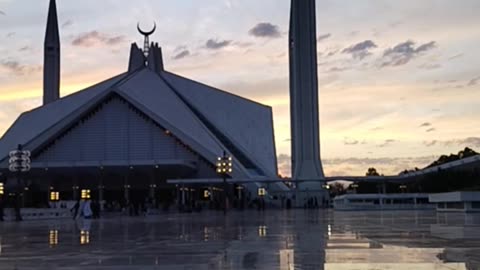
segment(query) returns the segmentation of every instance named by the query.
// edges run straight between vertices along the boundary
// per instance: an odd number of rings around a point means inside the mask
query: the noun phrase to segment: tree
[[[380,175],[375,168],[371,167],[373,168],[369,168],[367,171],[366,176],[380,176]]]
[[[346,192],[346,188],[343,184],[339,182],[335,182],[335,183],[329,185],[330,187],[330,193],[331,197],[333,197],[345,194]]]
[[[478,153],[471,149],[467,147],[465,149],[461,151],[457,154],[444,155],[440,156],[438,160],[435,161],[426,168],[437,166],[454,161],[461,160],[461,159],[473,156],[478,155]]]

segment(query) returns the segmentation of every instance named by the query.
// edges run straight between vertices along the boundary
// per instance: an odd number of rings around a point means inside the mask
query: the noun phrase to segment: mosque
[[[8,171],[9,152],[21,144],[25,150],[31,151],[31,170],[23,176],[25,193],[31,192],[31,200],[38,201],[48,197],[51,192],[58,192],[62,200],[73,200],[88,193],[101,199],[108,200],[124,197],[154,197],[161,201],[175,196],[175,188],[167,184],[167,179],[206,179],[219,178],[216,169],[216,159],[225,152],[233,160],[233,171],[226,176],[233,179],[250,180],[250,184],[245,184],[246,191],[255,194],[259,184],[254,184],[252,180],[278,179],[272,108],[175,74],[164,69],[161,47],[156,43],[149,43],[148,37],[154,30],[147,33],[139,30],[146,37],[143,49],[132,43],[127,71],[90,87],[67,96],[60,97],[60,38],[55,0],[50,0],[44,47],[44,74],[43,105],[20,115],[0,140],[0,171],[8,188],[14,175]],[[282,182],[274,185],[279,190],[289,190]]]

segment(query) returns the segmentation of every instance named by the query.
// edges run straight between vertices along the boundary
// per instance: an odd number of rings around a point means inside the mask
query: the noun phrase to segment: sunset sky
[[[427,165],[441,154],[455,153],[467,146],[480,151],[480,15],[480,0],[453,1],[449,0],[396,1],[384,0],[317,0],[317,19],[321,153],[326,175],[363,175],[369,167],[376,167],[381,174],[396,174],[403,170]],[[279,168],[282,174],[289,175],[290,141],[287,38],[290,4],[288,0],[160,0],[87,0],[79,1],[57,0],[62,44],[62,77],[61,96],[67,95],[127,70],[130,42],[142,43],[142,38],[135,30],[138,21],[147,29],[156,21],[158,30],[151,38],[163,47],[165,67],[171,71],[273,107]],[[8,128],[20,113],[41,105],[43,45],[48,0],[0,0],[0,135]]]

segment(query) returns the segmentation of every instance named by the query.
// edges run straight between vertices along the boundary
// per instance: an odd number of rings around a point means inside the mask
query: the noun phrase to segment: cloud
[[[235,42],[232,44],[240,48],[247,48],[252,46],[253,45],[255,44],[252,42],[244,42],[239,41]]]
[[[331,51],[327,53],[327,57],[330,57],[335,55],[338,51],[339,50],[335,50]]]
[[[480,147],[480,137],[467,137],[469,138],[460,139],[456,139],[444,141],[443,144],[446,146],[456,145],[459,146]]]
[[[178,60],[186,57],[190,55],[190,54],[189,50],[184,50],[178,53],[174,56],[173,55],[172,59]]]
[[[73,46],[85,47],[106,46],[113,46],[124,43],[126,40],[125,36],[121,35],[113,36],[103,33],[96,31],[90,31],[92,32],[83,33],[74,38],[72,42]]]
[[[344,138],[344,144],[349,146],[358,145],[360,142],[357,140],[349,138]]]
[[[431,70],[438,69],[442,67],[442,65],[437,63],[425,63],[421,65],[420,64],[419,68],[427,70]]]
[[[464,54],[463,53],[459,53],[459,54],[454,55],[448,58],[449,61],[452,60],[462,57],[463,57]]]
[[[419,127],[429,127],[433,125],[429,122],[424,122],[426,123],[422,123]]]
[[[21,52],[29,51],[32,50],[32,47],[28,46],[23,46],[25,47],[22,47],[18,50]]]
[[[332,172],[339,171],[346,171],[346,176],[349,175],[364,176],[368,168],[373,167],[382,174],[389,175],[397,175],[403,170],[417,167],[422,168],[427,166],[437,158],[434,156],[422,156],[418,157],[400,157],[368,158],[345,158],[323,159],[322,162],[324,166],[325,173],[329,176],[335,176]]]
[[[480,137],[466,137],[468,138],[454,139],[442,141],[435,140],[429,141],[424,141],[423,144],[428,147],[434,146],[436,145],[440,145],[448,147],[454,146],[458,146],[462,148],[465,147],[476,147],[480,148]]]
[[[185,50],[186,50],[189,48],[185,45],[179,45],[181,46],[177,46],[174,50],[174,52],[179,52]]]
[[[332,73],[345,71],[351,69],[350,67],[333,67],[329,68],[326,72],[328,73]]]
[[[378,145],[377,146],[377,147],[382,148],[387,147],[394,143],[395,142],[397,141],[393,139],[387,139],[389,140],[385,140],[382,144]]]
[[[74,24],[73,20],[70,20],[70,19],[66,21],[61,25],[61,28],[66,28],[72,26]]]
[[[283,154],[281,154],[277,156],[278,167],[279,173],[280,174],[283,176],[290,176],[291,174],[291,158],[289,155]]]
[[[236,80],[227,82],[219,85],[220,89],[227,89],[233,93],[241,95],[260,100],[266,99],[277,98],[282,98],[280,99],[288,98],[288,88],[289,82],[288,77],[280,77],[276,78],[254,81],[248,80]]]
[[[370,55],[371,55],[370,50],[377,47],[377,46],[373,41],[369,40],[364,41],[356,44],[344,49],[342,52],[343,53],[351,54],[353,58],[362,60],[364,58]]]
[[[256,25],[251,29],[250,29],[248,33],[252,36],[262,38],[278,38],[282,35],[280,31],[278,26],[267,22],[261,22]]]
[[[4,15],[5,17],[6,13],[1,10],[0,11],[0,15]]]
[[[480,76],[475,78],[474,78],[469,81],[467,85],[468,86],[474,86],[478,84],[480,80]]]
[[[317,37],[317,42],[321,42],[331,37],[331,34],[329,33],[325,34],[324,34]]]
[[[39,66],[33,66],[23,65],[18,62],[19,61],[13,60],[0,60],[0,69],[15,75],[17,76],[21,76],[30,75],[41,71],[43,67]]]
[[[214,50],[218,50],[228,46],[233,42],[230,40],[226,40],[220,41],[216,39],[210,39],[206,42],[205,46],[207,49]]]
[[[437,140],[433,140],[431,141],[424,141],[423,144],[428,147],[435,146],[438,142]]]
[[[15,32],[10,32],[8,33],[7,33],[6,37],[8,38],[12,37],[17,33]]]
[[[427,132],[432,132],[436,130],[435,128],[430,128],[425,131]]]
[[[321,160],[324,168],[325,174],[328,176],[364,176],[368,168],[374,167],[381,173],[387,175],[396,175],[406,169],[411,169],[417,167],[422,168],[427,166],[439,157],[433,156],[407,157],[391,157],[369,158],[346,157],[344,158],[325,158]],[[279,172],[284,176],[289,176],[291,169],[291,156],[284,154],[280,154],[277,159],[279,166]]]
[[[421,55],[426,52],[436,47],[436,42],[432,41],[421,45],[415,48],[415,42],[409,40],[398,44],[392,48],[386,49],[383,55],[383,60],[382,67],[393,66],[399,66],[404,65],[411,61],[415,57]]]

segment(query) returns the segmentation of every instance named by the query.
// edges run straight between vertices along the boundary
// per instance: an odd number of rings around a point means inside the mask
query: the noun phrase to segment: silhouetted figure
[[[82,210],[83,217],[86,219],[88,219],[92,218],[93,214],[91,206],[91,202],[90,200],[86,200],[83,205]]]
[[[134,206],[133,202],[129,201],[127,203],[127,210],[129,214],[129,216],[134,216]]]
[[[4,221],[4,202],[3,197],[0,197],[0,221]]]
[[[20,211],[21,199],[19,195],[19,193],[15,193],[15,195],[14,208],[16,217],[16,221],[22,221],[21,213]]]
[[[72,212],[73,212],[73,220],[75,220],[78,214],[80,206],[80,200],[77,200],[77,201],[74,206],[69,210]]]

